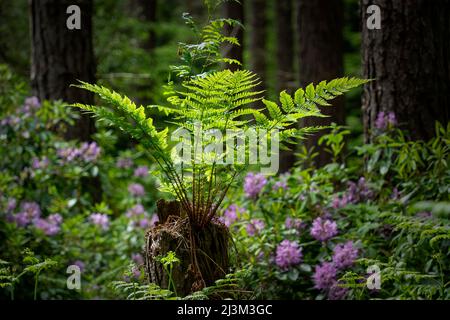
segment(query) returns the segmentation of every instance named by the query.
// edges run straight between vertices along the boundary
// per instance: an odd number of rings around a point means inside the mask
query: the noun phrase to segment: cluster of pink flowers
[[[313,222],[312,227],[310,231],[311,236],[315,239],[321,241],[325,241],[337,235],[338,231],[336,222],[330,219],[324,219],[321,217],[317,217]]]
[[[128,190],[131,195],[135,197],[141,197],[145,195],[145,191],[144,186],[138,183],[132,183],[128,185]]]
[[[288,229],[294,229],[298,231],[299,231],[305,227],[305,225],[302,221],[301,219],[295,218],[287,217],[285,221],[285,227]]]
[[[273,191],[286,191],[288,188],[288,186],[286,182],[284,181],[277,181],[273,186],[273,188],[272,186]]]
[[[139,253],[133,253],[132,256],[132,261],[138,266],[142,265],[144,264],[144,260],[143,256]]]
[[[125,169],[130,168],[133,166],[133,159],[132,159],[128,157],[122,157],[117,160],[116,165],[117,168],[121,168]]]
[[[279,267],[283,270],[287,270],[287,269],[300,263],[302,259],[302,249],[296,241],[283,240],[277,247],[275,261],[278,267]]]
[[[63,163],[74,162],[72,161],[80,160],[86,162],[90,162],[95,161],[98,157],[100,153],[101,149],[96,142],[90,142],[92,143],[85,142],[78,148],[71,147],[65,148],[61,148],[57,150],[57,156],[61,159]]]
[[[150,227],[155,225],[155,224],[158,220],[158,216],[154,213],[151,218],[148,217],[148,213],[147,213],[144,208],[141,204],[137,204],[134,206],[126,212],[126,216],[131,220],[131,223],[133,227],[139,227],[143,229]]]
[[[30,117],[33,113],[41,107],[41,104],[38,98],[34,96],[25,99],[24,105],[17,109],[14,115],[6,117],[0,121],[1,126],[8,126],[13,127],[21,123],[21,118],[26,118]],[[25,131],[23,135],[25,138],[29,138],[29,133]]]
[[[352,266],[358,255],[358,250],[354,245],[352,241],[345,242],[347,243],[336,245],[333,252],[332,262],[325,262],[316,266],[313,278],[314,286],[316,289],[325,291],[329,299],[336,300],[345,298],[348,291],[348,289],[342,286],[342,284],[337,281],[337,274],[339,270]]]
[[[250,198],[257,198],[266,184],[267,184],[267,180],[263,174],[259,173],[255,174],[254,173],[250,173],[245,177],[244,182],[244,191],[247,197]]]
[[[246,229],[246,231],[249,236],[253,236],[257,234],[262,230],[265,228],[265,224],[262,220],[258,219],[253,219],[247,224]]]
[[[341,269],[346,268],[352,266],[355,260],[357,259],[358,255],[358,250],[354,245],[353,241],[349,241],[343,244],[338,244],[334,249],[333,257],[332,260],[334,265],[339,269]]]
[[[143,178],[147,177],[148,175],[149,170],[147,166],[138,166],[134,171],[134,177]]]
[[[395,127],[397,125],[397,121],[395,113],[391,112],[390,111],[387,115],[385,112],[382,111],[378,113],[375,123],[375,127],[379,130],[383,131],[389,128]]]
[[[15,223],[20,227],[24,227],[32,223],[36,220],[40,218],[41,212],[40,205],[35,202],[22,202],[20,211],[12,218]]]
[[[232,204],[225,210],[223,216],[219,217],[219,221],[226,225],[228,227],[229,227],[238,220],[238,217],[240,213],[244,211],[244,209],[234,204]]]
[[[45,235],[49,236],[53,236],[59,233],[60,229],[63,219],[61,215],[56,213],[50,215],[46,218],[42,218],[41,215],[42,214],[41,209],[38,203],[34,202],[22,202],[20,208],[19,212],[14,215],[10,213],[15,209],[17,201],[12,197],[8,202],[6,210],[9,214],[8,221],[16,223],[17,226],[24,228],[29,226],[33,226],[37,229],[43,231]]]
[[[62,216],[58,214],[50,214],[46,219],[40,218],[36,219],[34,222],[34,226],[44,232],[45,235],[49,236],[53,236],[59,233],[60,229],[60,225],[62,224],[63,220]]]
[[[373,197],[373,192],[369,187],[364,177],[361,177],[357,183],[350,181],[348,184],[348,191],[341,197],[335,197],[332,202],[332,207],[336,209],[345,207],[349,204],[353,204],[369,200]]]
[[[109,229],[109,224],[110,224],[108,215],[99,213],[93,213],[89,216],[89,220],[95,225],[99,226],[101,229],[105,231]]]
[[[45,156],[40,159],[36,157],[35,156],[32,160],[31,168],[35,170],[38,169],[42,169],[46,168],[49,164],[49,159]]]

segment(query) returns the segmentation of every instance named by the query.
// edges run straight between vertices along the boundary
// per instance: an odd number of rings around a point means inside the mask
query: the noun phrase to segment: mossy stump
[[[228,270],[228,246],[230,238],[228,229],[222,223],[212,221],[203,228],[191,228],[188,217],[183,214],[179,201],[168,202],[160,199],[157,204],[157,213],[160,221],[153,227],[146,231],[145,263],[146,275],[149,282],[157,284],[162,288],[167,289],[169,280],[168,275],[156,257],[165,255],[170,251],[174,251],[180,262],[173,265],[172,276],[178,296],[184,296],[208,286],[214,285],[215,281],[224,277]]]

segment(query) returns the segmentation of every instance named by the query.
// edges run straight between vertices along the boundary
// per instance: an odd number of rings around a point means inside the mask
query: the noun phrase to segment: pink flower
[[[246,229],[247,233],[249,236],[253,236],[258,233],[265,228],[265,224],[262,220],[258,219],[253,219],[247,224]]]
[[[141,197],[145,195],[145,191],[143,186],[141,184],[137,183],[132,183],[128,186],[128,190],[133,196],[137,197]]]
[[[148,172],[149,170],[147,166],[140,166],[136,168],[134,172],[134,176],[137,177],[144,178],[148,176]]]
[[[286,271],[290,267],[296,265],[300,263],[302,258],[302,249],[296,241],[283,240],[278,246],[276,250],[276,256],[275,261],[278,267]]]
[[[264,187],[267,183],[267,181],[264,175],[260,173],[256,174],[252,173],[250,173],[245,177],[244,182],[244,191],[247,197],[250,198],[257,198]]]
[[[104,230],[108,230],[109,228],[109,219],[107,215],[105,214],[98,213],[94,213],[90,215],[89,219],[93,224],[98,226],[102,228]]]
[[[312,227],[310,231],[311,236],[317,240],[321,241],[325,241],[333,237],[338,233],[337,229],[337,225],[334,221],[327,219],[322,219],[320,216],[313,221],[313,223]]]

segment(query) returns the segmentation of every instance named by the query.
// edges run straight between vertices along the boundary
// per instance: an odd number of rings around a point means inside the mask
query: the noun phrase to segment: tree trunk
[[[311,83],[317,84],[323,80],[330,80],[343,76],[343,4],[342,0],[300,0],[299,3],[297,24],[298,22],[299,42],[300,46],[299,55],[299,75],[300,85],[303,87]],[[328,118],[309,118],[302,121],[303,126],[329,125],[333,122],[343,125],[345,116],[344,105],[344,100],[342,98],[334,100],[333,107],[325,107],[321,108],[324,114],[328,115]],[[315,161],[316,166],[321,166],[329,162],[331,157],[323,148],[319,148],[318,141],[324,132],[321,132],[309,137],[305,142],[307,149],[313,147],[318,148],[319,154]]]
[[[278,93],[285,90],[292,95],[293,90],[295,87],[294,64],[294,50],[293,5],[292,0],[280,0],[276,2],[276,24],[277,28],[276,32],[277,40],[277,83],[276,88]],[[289,147],[293,150],[280,151],[280,172],[287,172],[295,163],[294,146]]]
[[[182,213],[180,203],[175,201],[169,202],[160,199],[157,204],[158,224],[148,230],[146,234],[145,259],[145,268],[148,281],[158,285],[162,288],[174,290],[173,286],[169,286],[169,276],[157,257],[165,256],[169,251],[173,251],[181,262],[174,264],[171,274],[177,295],[182,297],[208,286],[214,285],[215,281],[224,277],[228,271],[228,254],[229,232],[225,225],[212,221],[203,229],[195,229],[190,225],[187,217]]]
[[[450,0],[427,1],[423,0],[398,1],[388,0],[361,0],[362,29],[362,51],[364,78],[376,79],[365,86],[362,105],[366,141],[370,141],[377,115],[380,111],[395,112],[400,128],[408,130],[413,139],[428,139],[433,136],[435,123],[438,120],[445,124],[449,122],[450,101]],[[367,7],[373,4],[378,5],[381,10],[381,29],[368,30],[366,23],[368,18]]]
[[[156,35],[154,31],[154,25],[153,25],[156,21],[157,0],[139,0],[140,14],[143,20],[152,24],[150,30],[149,35],[142,47],[150,51],[154,49],[156,45]]]
[[[261,80],[261,84],[257,88],[257,90],[265,90],[266,68],[266,0],[250,0],[250,25],[251,29],[250,40],[250,62],[251,66],[250,69],[258,75]]]
[[[86,91],[68,86],[80,80],[92,83],[95,82],[95,62],[92,41],[92,0],[30,0],[32,52],[31,82],[34,94],[42,100],[62,100],[68,103],[78,102],[88,104],[94,104],[93,94]],[[93,132],[95,131],[94,120],[87,115],[81,115],[74,126],[69,128],[66,134],[66,138],[73,139],[77,138],[83,141],[89,141]],[[65,12],[70,5],[78,5],[81,10],[81,29],[69,30],[66,25],[66,20],[72,15]]]
[[[231,27],[227,26],[225,31],[227,35],[231,35],[238,39],[240,46],[232,45],[227,45],[224,49],[225,56],[228,58],[237,60],[242,63],[243,63],[244,34],[242,26]],[[244,0],[241,0],[240,3],[233,1],[228,1],[223,4],[223,16],[226,18],[230,18],[238,21],[244,24]],[[228,64],[227,68],[233,71],[241,68],[237,64]]]

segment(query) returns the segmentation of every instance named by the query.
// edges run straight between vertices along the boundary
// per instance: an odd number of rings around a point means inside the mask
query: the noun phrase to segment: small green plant
[[[351,134],[350,130],[347,129],[342,126],[338,126],[336,123],[332,123],[330,133],[324,135],[318,140],[319,145],[325,144],[326,148],[324,149],[331,154],[333,158],[333,162],[338,163],[340,159],[339,158],[342,153],[343,149],[345,145],[345,136]]]
[[[14,288],[16,284],[20,281],[21,277],[28,273],[34,274],[34,295],[33,293],[34,300],[37,300],[38,285],[39,277],[42,271],[55,267],[57,264],[57,262],[51,259],[46,259],[42,261],[37,258],[32,251],[27,248],[22,252],[23,258],[23,262],[25,266],[21,272],[17,274],[14,273],[9,266],[8,262],[1,260],[0,261],[1,264],[7,266],[0,269],[0,287],[9,287],[11,294],[11,299],[14,300]]]
[[[173,290],[173,291],[177,296],[176,287],[176,286],[173,279],[173,266],[181,261],[178,259],[173,251],[169,251],[165,256],[159,257],[159,261],[162,265],[165,271],[168,276],[168,290],[174,289]]]
[[[151,283],[147,285],[140,285],[134,282],[116,281],[111,282],[111,287],[118,293],[128,300],[170,300],[174,299],[173,294],[170,290],[162,289],[155,284]]]

